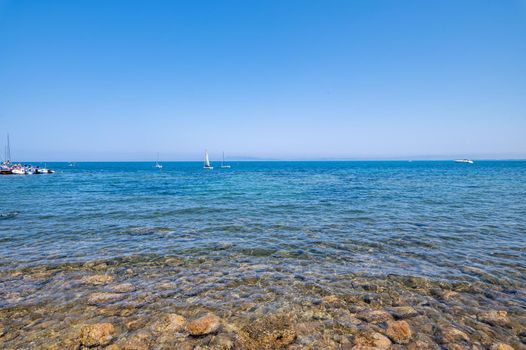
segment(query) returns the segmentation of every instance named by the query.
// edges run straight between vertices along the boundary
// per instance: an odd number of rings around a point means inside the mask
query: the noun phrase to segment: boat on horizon
[[[453,162],[458,163],[462,163],[473,164],[474,162],[473,160],[467,159],[458,159]]]
[[[157,153],[157,160],[154,166],[154,167],[158,169],[162,169],[164,167],[160,164],[159,163],[159,153]]]
[[[203,168],[207,170],[212,170],[213,168],[210,163],[208,153],[206,149],[205,151],[205,155],[204,166]]]
[[[220,168],[228,169],[232,167],[229,165],[225,165],[224,162],[224,151],[222,155],[222,160]]]

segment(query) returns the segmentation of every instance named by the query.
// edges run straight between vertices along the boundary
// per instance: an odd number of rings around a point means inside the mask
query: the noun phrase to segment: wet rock
[[[285,348],[294,342],[297,336],[297,334],[293,326],[292,321],[287,315],[272,315],[257,319],[252,323],[242,328],[239,334],[240,344],[239,348],[253,350],[258,349],[278,349]]]
[[[495,326],[504,326],[508,325],[510,321],[507,315],[507,311],[502,311],[493,310],[489,311],[483,312],[477,315],[477,319],[490,325]]]
[[[152,327],[152,330],[157,333],[174,333],[179,332],[183,330],[186,322],[186,320],[183,316],[176,314],[172,313],[165,316],[160,320],[154,323]],[[206,332],[202,334],[207,334]]]
[[[391,346],[392,342],[385,336],[377,332],[371,331],[366,331],[355,336],[353,340],[354,344],[353,350],[365,350],[373,348],[376,349],[387,349]]]
[[[121,349],[124,350],[151,350],[152,335],[146,331],[138,331],[130,337],[122,344]]]
[[[213,314],[207,314],[207,315],[191,321],[187,324],[186,328],[189,333],[194,336],[199,336],[217,332],[221,324],[219,317]]]
[[[116,293],[126,293],[135,291],[135,287],[130,283],[121,283],[123,284],[118,284],[110,287],[111,290]]]
[[[515,349],[511,346],[505,343],[496,343],[492,345],[491,344],[490,350],[513,350]]]
[[[398,320],[411,318],[416,316],[419,314],[413,307],[409,306],[401,306],[397,307],[394,307],[389,309],[394,318]]]
[[[394,342],[400,344],[408,344],[412,336],[412,332],[411,328],[407,322],[402,320],[397,321],[387,321],[386,326],[386,335]]]
[[[469,342],[469,338],[467,334],[460,330],[454,327],[448,326],[444,326],[439,328],[438,335],[439,339],[442,343]]]
[[[102,275],[96,275],[86,276],[81,279],[81,283],[85,284],[96,285],[103,285],[109,283],[113,281],[113,277],[109,275],[105,275],[101,274]]]
[[[109,302],[113,302],[121,300],[124,298],[124,294],[119,293],[118,293],[96,292],[98,293],[92,293],[88,298],[88,304],[93,305],[95,305]]]
[[[375,324],[383,322],[385,322],[392,319],[392,316],[387,311],[383,310],[368,310],[358,313],[356,316],[357,318],[365,321],[369,323],[373,323]]]
[[[110,323],[98,323],[96,324],[86,325],[81,328],[79,339],[81,344],[87,347],[101,346],[108,345],[112,340],[114,336],[115,332],[114,326]]]

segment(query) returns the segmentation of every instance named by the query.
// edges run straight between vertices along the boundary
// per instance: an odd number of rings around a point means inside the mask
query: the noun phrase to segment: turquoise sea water
[[[289,271],[304,280],[318,276],[351,273],[410,275],[449,281],[483,277],[517,284],[526,283],[526,161],[479,161],[472,165],[441,161],[379,162],[232,162],[232,169],[203,170],[200,162],[165,162],[162,171],[153,168],[152,163],[77,163],[75,168],[63,163],[47,164],[58,172],[52,175],[16,176],[0,176],[0,270],[4,271],[30,267],[139,256],[145,260],[169,256],[211,259],[230,262],[260,264]]]

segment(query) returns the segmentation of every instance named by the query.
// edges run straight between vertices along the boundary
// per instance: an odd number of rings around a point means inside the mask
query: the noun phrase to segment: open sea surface
[[[77,163],[74,168],[65,163],[47,163],[56,174],[25,176],[0,176],[0,310],[12,320],[4,323],[0,345],[14,348],[46,345],[77,341],[73,335],[65,340],[71,324],[107,320],[121,325],[115,343],[127,341],[138,330],[124,326],[129,317],[149,319],[170,309],[191,318],[203,312],[214,312],[233,328],[222,328],[236,348],[249,348],[260,340],[240,337],[250,320],[286,314],[294,325],[325,319],[305,315],[306,308],[322,309],[324,297],[338,298],[352,317],[367,323],[357,313],[380,308],[423,305],[441,311],[439,315],[416,310],[436,326],[434,331],[421,331],[426,341],[444,346],[443,323],[452,324],[470,337],[469,342],[489,348],[495,338],[520,347],[526,339],[526,161],[477,161],[473,164],[459,164],[449,161],[336,161],[332,162],[231,162],[232,169],[204,170],[199,162],[164,162],[162,171],[154,168],[152,163]],[[460,293],[456,304],[477,322],[489,326],[477,313],[503,309],[509,314],[506,326],[493,329],[487,344],[481,334],[488,331],[462,321],[444,306],[444,290]],[[332,332],[329,338],[296,328],[294,340],[283,346],[302,348],[308,344],[318,344],[319,348],[337,348],[357,342],[356,333],[326,323],[322,326]],[[130,291],[102,305],[85,301],[92,292],[108,292],[114,282],[133,284]],[[113,276],[110,285],[82,283],[82,278],[96,274]],[[39,309],[41,322],[52,322],[47,328],[56,330],[52,337],[36,326],[27,326]],[[107,306],[135,309],[130,315],[101,314],[98,308]],[[211,347],[217,336],[204,345],[202,338],[166,340],[170,344],[188,343]],[[46,308],[64,316],[43,315]],[[26,310],[14,318],[12,311]],[[414,320],[411,326],[417,330],[420,323]],[[339,316],[332,314],[326,319],[337,320]],[[356,323],[359,332],[367,326]],[[391,297],[394,290],[400,298]]]

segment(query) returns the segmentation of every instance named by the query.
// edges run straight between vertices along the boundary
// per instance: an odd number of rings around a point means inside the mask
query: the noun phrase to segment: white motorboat
[[[467,159],[458,159],[454,161],[457,163],[462,163],[473,164],[474,162],[473,160]]]

